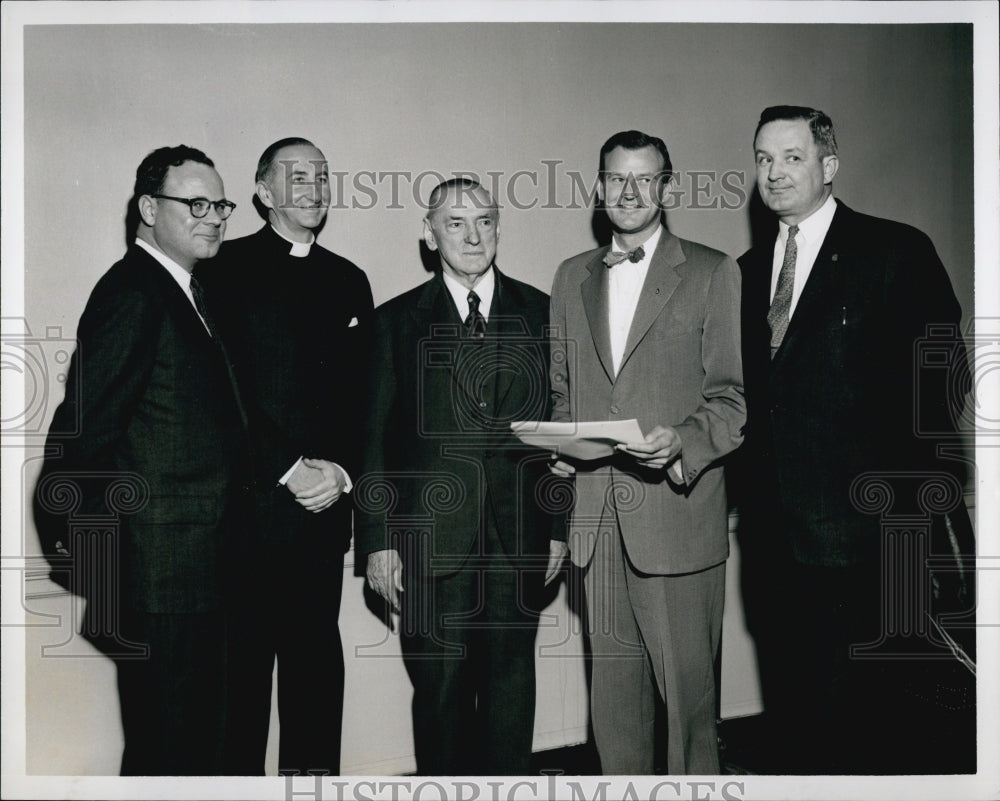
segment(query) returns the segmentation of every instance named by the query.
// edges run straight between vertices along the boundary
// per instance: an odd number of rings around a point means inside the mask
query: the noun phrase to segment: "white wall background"
[[[122,218],[138,163],[153,147],[182,142],[203,149],[215,160],[230,197],[240,205],[228,228],[230,238],[253,232],[260,222],[250,205],[256,160],[266,144],[291,134],[311,137],[348,181],[363,171],[502,172],[507,179],[522,169],[540,172],[540,200],[547,198],[544,160],[560,160],[559,172],[577,171],[592,183],[600,145],[611,133],[633,127],[664,137],[678,171],[744,171],[752,188],[752,133],[761,108],[782,102],[820,107],[834,118],[842,155],[835,193],[859,210],[908,222],[928,232],[951,273],[967,316],[972,312],[972,178],[971,25],[941,25],[457,24],[374,24],[31,26],[25,30],[25,304],[32,329],[57,324],[72,332],[94,281],[123,253]],[[417,249],[422,211],[403,186],[397,210],[384,193],[371,210],[333,210],[321,240],[368,271],[378,303],[425,279]],[[504,209],[500,267],[546,291],[560,260],[593,245],[589,213],[581,209]],[[747,210],[681,208],[668,215],[673,231],[738,256],[751,244]],[[360,191],[346,201],[371,204],[370,195]],[[556,192],[568,200],[570,184],[562,180]],[[514,185],[530,198],[528,178]]]

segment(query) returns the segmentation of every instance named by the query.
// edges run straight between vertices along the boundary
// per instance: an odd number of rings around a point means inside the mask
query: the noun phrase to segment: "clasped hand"
[[[294,496],[297,502],[310,512],[317,513],[326,509],[338,500],[346,487],[346,476],[341,468],[334,463],[321,459],[303,458],[285,485]]]

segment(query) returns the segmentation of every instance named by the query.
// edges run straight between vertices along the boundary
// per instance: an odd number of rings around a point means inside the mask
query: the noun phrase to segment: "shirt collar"
[[[303,258],[309,255],[312,246],[316,240],[315,234],[311,233],[309,242],[297,242],[290,239],[282,233],[272,224],[271,228],[274,233],[291,245],[290,255],[299,258]]]
[[[831,194],[820,208],[798,224],[799,232],[804,242],[809,243],[820,241],[824,238],[832,222],[836,209],[836,202]],[[782,242],[787,242],[788,230],[790,226],[779,220],[779,235]]]
[[[464,318],[468,312],[468,293],[474,290],[480,299],[479,311],[488,320],[493,297],[496,280],[494,267],[492,266],[482,275],[472,290],[470,290],[449,274],[442,271],[445,284],[460,314]]]
[[[661,237],[663,230],[662,224],[657,226],[653,233],[641,244],[645,254],[642,261],[647,261],[655,250]],[[611,247],[612,251],[628,252],[628,248],[621,247],[617,237],[613,236]]]
[[[191,274],[161,251],[142,239],[137,237],[135,240],[135,244],[147,252],[160,264],[164,267],[185,291],[190,291]]]

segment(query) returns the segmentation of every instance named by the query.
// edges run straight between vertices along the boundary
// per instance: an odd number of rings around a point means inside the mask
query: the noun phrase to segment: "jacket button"
[[[485,401],[481,401],[479,404],[479,406],[482,410],[483,409],[487,408],[487,404]]]
[[[614,414],[619,414],[620,412],[620,408],[616,405],[612,405],[610,408],[611,413]]]

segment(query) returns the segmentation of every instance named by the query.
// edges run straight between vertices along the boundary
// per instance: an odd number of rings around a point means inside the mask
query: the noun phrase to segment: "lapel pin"
[[[655,289],[655,294],[658,295],[660,294],[660,289],[658,288]]]
[[[831,259],[833,262],[837,262],[839,257],[836,253],[832,255]]]

